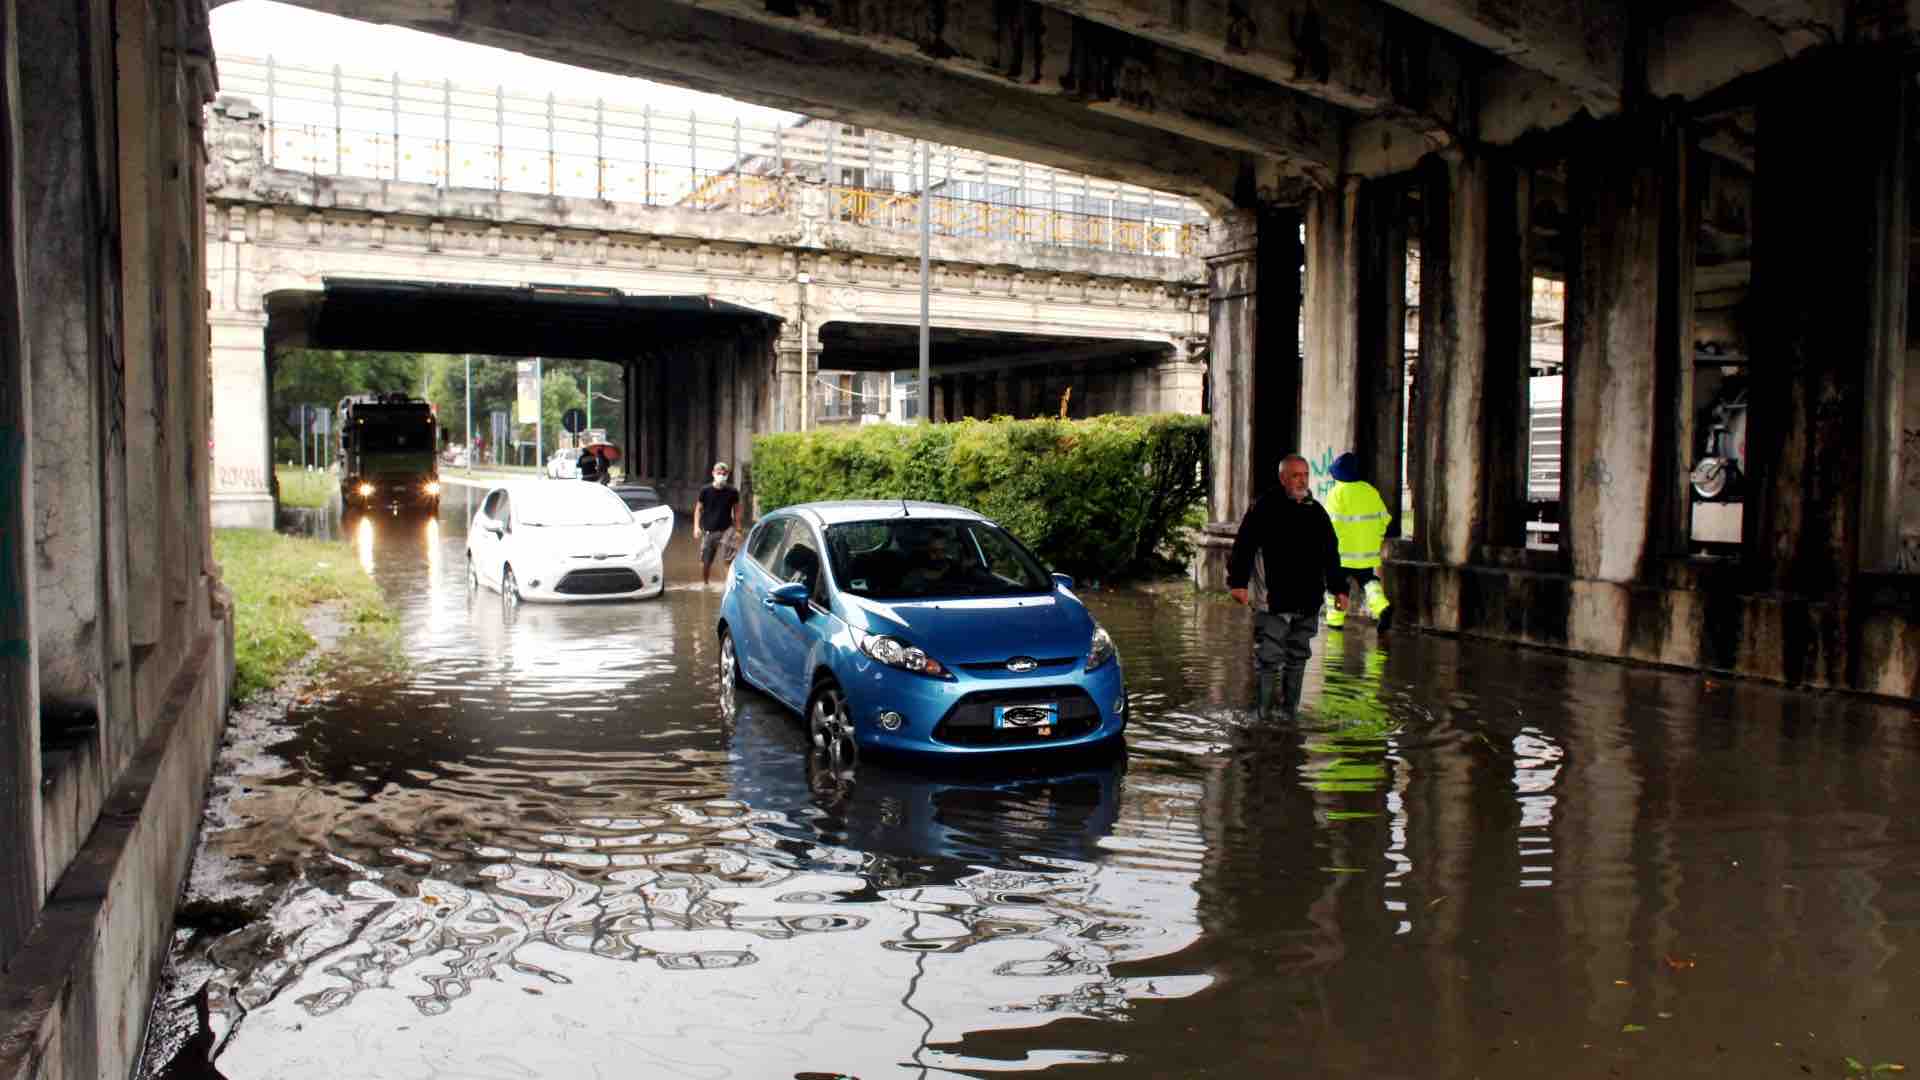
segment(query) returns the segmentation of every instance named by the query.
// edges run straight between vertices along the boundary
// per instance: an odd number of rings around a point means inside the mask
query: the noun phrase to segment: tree
[[[299,461],[303,426],[297,409],[306,404],[331,412],[342,398],[352,394],[400,392],[419,394],[427,364],[419,353],[294,349],[279,354],[273,359],[270,395],[270,430],[275,440],[277,459]]]

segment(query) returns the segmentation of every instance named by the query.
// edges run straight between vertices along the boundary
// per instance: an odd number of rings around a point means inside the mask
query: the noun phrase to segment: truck
[[[438,512],[441,490],[438,468],[438,451],[447,438],[429,402],[400,393],[350,395],[339,402],[336,419],[340,442],[339,474],[343,509],[384,509]]]

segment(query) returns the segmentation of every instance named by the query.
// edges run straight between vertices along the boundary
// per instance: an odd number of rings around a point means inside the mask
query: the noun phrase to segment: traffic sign
[[[562,426],[570,434],[577,435],[586,429],[587,423],[587,418],[583,410],[579,408],[570,408],[562,415]]]

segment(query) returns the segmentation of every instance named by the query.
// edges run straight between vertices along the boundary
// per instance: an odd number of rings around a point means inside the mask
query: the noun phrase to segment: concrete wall
[[[148,999],[171,932],[172,909],[188,859],[231,681],[233,632],[211,554],[206,452],[207,348],[201,215],[200,111],[212,88],[204,2],[91,0],[49,5],[0,0],[0,354],[0,480],[0,732],[0,1077],[126,1076],[137,1058]]]

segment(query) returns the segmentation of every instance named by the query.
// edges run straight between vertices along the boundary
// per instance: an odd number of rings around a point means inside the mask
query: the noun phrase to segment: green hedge
[[[802,502],[836,499],[914,499],[951,503],[980,511],[1014,533],[1054,568],[1094,580],[1157,569],[1162,561],[1184,561],[1191,553],[1186,528],[1198,520],[1207,491],[1208,423],[1204,416],[1105,416],[1082,421],[1001,419],[926,425],[880,425],[759,436],[753,442],[752,484],[762,512]]]

